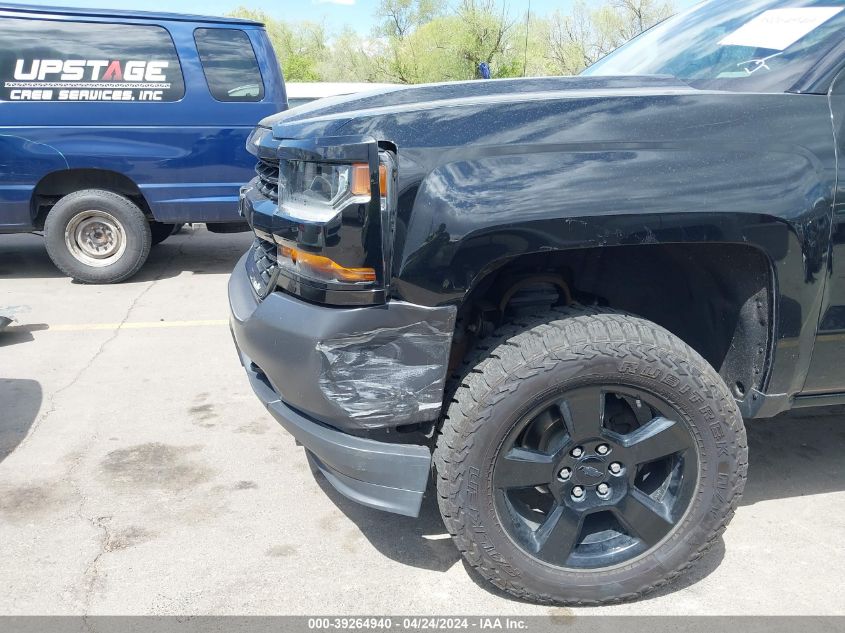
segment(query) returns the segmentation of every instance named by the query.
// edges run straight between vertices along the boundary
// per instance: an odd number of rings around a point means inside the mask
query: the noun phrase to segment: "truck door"
[[[830,100],[833,119],[833,130],[837,146],[837,188],[834,207],[831,241],[831,261],[813,354],[802,395],[812,395],[845,393],[845,69],[837,77],[830,92]]]

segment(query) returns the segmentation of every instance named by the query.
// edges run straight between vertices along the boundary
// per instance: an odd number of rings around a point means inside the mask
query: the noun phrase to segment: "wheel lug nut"
[[[615,475],[620,473],[622,469],[621,463],[615,462],[610,464],[609,469],[611,473]]]
[[[601,495],[605,495],[609,493],[610,488],[606,483],[602,483],[597,486],[597,492]]]
[[[567,467],[563,467],[565,468],[561,469],[558,476],[560,480],[565,481],[569,479],[571,475],[571,469]]]
[[[582,456],[584,452],[582,448],[580,447],[576,447],[572,449],[571,453],[570,453],[572,457],[577,458],[581,457]]]
[[[600,455],[605,455],[610,451],[609,447],[605,444],[600,444],[596,449],[597,453]]]
[[[575,486],[572,490],[572,496],[577,499],[583,497],[585,492],[583,487],[579,486]]]

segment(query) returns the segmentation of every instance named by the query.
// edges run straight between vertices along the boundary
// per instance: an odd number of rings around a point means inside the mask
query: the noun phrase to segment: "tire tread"
[[[447,383],[447,403],[434,454],[438,500],[445,525],[469,565],[498,588],[518,598],[542,604],[561,604],[573,606],[600,606],[638,599],[670,583],[688,569],[709,550],[725,529],[737,509],[747,477],[748,451],[745,430],[736,403],[720,376],[700,355],[678,338],[656,324],[620,311],[576,304],[517,318],[503,325],[490,337],[484,339],[471,351]],[[733,448],[737,463],[737,473],[722,514],[704,543],[690,552],[687,560],[668,572],[662,579],[648,583],[635,591],[605,599],[572,601],[532,591],[488,556],[472,538],[465,515],[457,499],[465,471],[464,463],[474,445],[476,434],[497,402],[517,390],[520,380],[551,368],[559,361],[575,355],[590,355],[590,346],[612,354],[637,356],[644,360],[690,375],[725,404],[736,442]]]
[[[44,229],[48,254],[56,267],[65,275],[85,284],[110,283],[118,283],[135,275],[145,263],[152,245],[152,238],[148,220],[141,209],[129,199],[112,191],[97,189],[84,189],[67,194],[60,199],[47,215]],[[58,226],[62,221],[61,216],[64,209],[78,200],[93,196],[110,201],[129,216],[129,221],[139,229],[140,247],[139,255],[129,268],[117,275],[111,270],[111,275],[104,274],[98,278],[81,276],[80,272],[64,261],[62,250],[67,251],[62,237],[60,246],[53,243],[53,235],[57,232],[64,234],[65,225]],[[80,261],[72,265],[85,266]],[[108,271],[111,266],[99,270]],[[71,254],[67,253],[68,258],[73,259]],[[130,227],[125,227],[128,231]]]

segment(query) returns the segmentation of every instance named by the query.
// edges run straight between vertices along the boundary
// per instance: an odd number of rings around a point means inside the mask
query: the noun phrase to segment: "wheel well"
[[[98,169],[70,169],[50,173],[41,179],[34,189],[31,201],[31,212],[33,220],[33,225],[40,229],[43,228],[47,214],[52,207],[63,196],[73,192],[85,189],[102,189],[126,196],[142,209],[146,216],[152,220],[151,209],[137,185],[129,178],[124,175],[114,171]]]
[[[750,389],[763,390],[771,347],[773,273],[767,257],[759,249],[743,244],[650,244],[644,245],[593,248],[525,255],[509,261],[484,277],[469,293],[460,307],[452,353],[453,366],[460,362],[475,339],[486,336],[507,318],[520,312],[573,301],[623,310],[654,322],[678,336],[705,358],[720,374],[736,397],[742,399]]]

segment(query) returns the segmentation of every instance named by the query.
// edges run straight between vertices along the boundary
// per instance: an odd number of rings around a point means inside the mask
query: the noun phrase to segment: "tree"
[[[368,38],[348,28],[330,36],[323,24],[305,21],[293,23],[275,19],[263,11],[240,7],[231,14],[264,22],[287,81],[378,81],[417,83],[480,78],[480,63],[488,64],[493,77],[539,76],[553,74],[576,74],[628,40],[671,14],[674,8],[669,0],[605,0],[601,3],[577,0],[569,15],[556,11],[547,17],[531,14],[515,20],[510,17],[505,0],[425,0],[382,0],[375,15],[377,24]]]
[[[550,28],[551,22],[547,17],[533,13],[527,13],[514,24],[510,39],[511,49],[506,56],[511,60],[512,72],[506,75],[503,68],[497,76],[510,76],[514,77],[525,76],[531,77],[552,75],[558,73],[557,67],[552,61],[550,53],[551,32]]]
[[[381,19],[381,25],[375,30],[374,35],[379,44],[375,46],[376,52],[373,56],[373,62],[377,75],[386,80],[402,83],[419,83],[420,72],[417,64],[419,56],[431,52],[424,48],[418,54],[417,49],[421,46],[421,42],[412,41],[426,38],[414,37],[422,28],[444,15],[444,0],[382,0],[375,16]]]
[[[327,60],[329,53],[328,37],[324,25],[312,22],[301,22],[293,24],[272,18],[265,11],[239,7],[229,15],[264,22],[269,37],[284,72],[286,81],[321,81],[319,70],[321,63]]]
[[[444,0],[382,0],[376,14],[382,20],[381,29],[381,34],[402,40],[406,37],[415,29],[431,21],[443,13],[444,7]]]
[[[321,81],[358,82],[375,82],[381,79],[375,61],[376,44],[371,40],[363,38],[350,27],[345,27],[341,33],[332,40],[329,53],[326,60],[318,66],[318,72]]]
[[[459,30],[461,37],[459,45],[459,53],[467,64],[467,74],[471,77],[480,78],[479,66],[483,62],[490,66],[494,76],[513,76],[515,68],[515,52],[510,37],[514,23],[508,18],[506,4],[499,8],[495,0],[462,0],[457,12],[457,16],[462,26]]]
[[[568,16],[555,11],[550,18],[549,39],[549,55],[558,72],[571,75],[577,74],[635,36],[668,17],[675,11],[670,1],[646,0],[611,0],[598,8],[590,9],[583,0],[578,0]]]
[[[384,0],[380,15],[389,16],[381,32],[389,31],[381,40],[382,46],[376,64],[382,76],[388,80],[404,83],[414,83],[479,78],[479,64],[485,62],[490,66],[494,76],[509,76],[513,74],[514,60],[508,55],[515,52],[510,45],[510,33],[513,25],[504,7],[500,8],[495,0],[462,0],[454,14],[440,14],[436,6],[413,0]]]
[[[671,1],[659,0],[610,0],[610,6],[618,20],[616,24],[617,32],[617,47],[670,16],[676,11]]]

